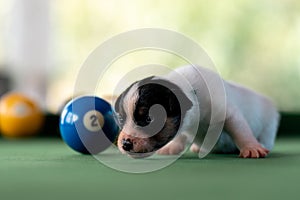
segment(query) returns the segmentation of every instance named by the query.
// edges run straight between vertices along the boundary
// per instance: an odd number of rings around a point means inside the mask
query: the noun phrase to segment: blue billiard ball
[[[104,100],[98,97],[92,96],[83,96],[74,99],[67,103],[63,109],[61,113],[60,120],[60,130],[61,136],[65,143],[74,150],[84,154],[96,154],[108,148],[115,140],[119,132],[119,128],[113,116],[113,112],[112,108],[110,104]]]

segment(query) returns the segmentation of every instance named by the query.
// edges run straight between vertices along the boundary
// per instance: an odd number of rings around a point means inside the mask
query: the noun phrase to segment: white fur
[[[181,132],[189,138],[191,137],[190,133],[191,127],[199,125],[199,132],[194,141],[191,150],[195,152],[199,152],[201,143],[201,138],[205,133],[200,131],[206,129],[211,122],[209,118],[210,109],[210,105],[217,109],[221,114],[225,105],[225,119],[224,128],[214,150],[219,152],[228,153],[232,152],[238,149],[241,157],[250,157],[254,158],[267,156],[268,151],[273,148],[279,120],[279,115],[275,107],[269,99],[251,90],[234,83],[220,79],[218,74],[208,69],[202,67],[186,66],[177,69],[173,72],[167,75],[165,78],[178,85],[190,99],[193,103],[192,109],[188,111],[184,120],[184,124]],[[177,153],[182,150],[186,140],[185,137],[179,136],[157,152],[161,154],[172,154]],[[193,91],[183,80],[178,78],[178,74],[183,77],[192,85]],[[225,89],[225,97],[217,95],[222,93],[222,89]],[[197,122],[197,116],[200,108],[200,118]],[[225,98],[224,106],[220,106]],[[179,151],[175,151],[176,147]],[[210,98],[212,96],[215,98]]]
[[[135,131],[131,131],[133,126],[134,127],[136,126],[133,119],[134,119],[133,114],[134,106],[135,106],[134,102],[136,102],[138,98],[138,94],[137,85],[133,85],[131,89],[129,90],[124,99],[124,100],[123,104],[127,106],[124,106],[124,110],[126,114],[126,120],[122,131],[128,133],[132,135],[130,136],[136,136],[137,132]],[[141,135],[140,133],[139,136]]]

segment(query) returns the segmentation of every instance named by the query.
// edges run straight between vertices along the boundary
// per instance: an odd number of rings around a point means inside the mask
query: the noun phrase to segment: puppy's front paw
[[[197,144],[193,143],[190,148],[190,151],[194,153],[198,153],[197,154],[200,152],[200,148]]]
[[[263,147],[258,143],[259,144],[250,144],[245,146],[240,149],[240,153],[239,157],[244,158],[263,158],[267,156],[269,152],[270,151]]]
[[[172,142],[170,142],[160,149],[156,151],[157,154],[164,155],[176,155],[180,154],[184,149],[186,147],[182,144],[177,142],[170,141]]]

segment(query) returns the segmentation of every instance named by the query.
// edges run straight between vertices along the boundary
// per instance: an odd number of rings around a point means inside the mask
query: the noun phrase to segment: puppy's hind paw
[[[263,158],[267,156],[269,152],[270,151],[265,148],[264,148],[259,144],[255,144],[257,145],[251,145],[244,147],[240,149],[240,153],[239,157],[244,158]]]

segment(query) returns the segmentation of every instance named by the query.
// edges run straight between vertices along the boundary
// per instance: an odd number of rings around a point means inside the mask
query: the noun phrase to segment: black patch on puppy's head
[[[191,108],[192,104],[190,100],[186,96],[183,92],[178,86],[167,80],[156,77],[149,77],[138,82],[138,98],[135,106],[134,117],[135,123],[139,126],[146,126],[150,124],[154,116],[149,116],[149,111],[152,106],[158,104],[164,108],[166,112],[168,118],[172,118],[176,123],[177,131],[180,125],[180,121],[184,116],[187,110]]]
[[[162,106],[165,110],[168,118],[172,118],[177,130],[179,129],[181,123],[181,119],[183,119],[186,113],[191,107],[192,103],[178,86],[171,82],[167,80],[153,76],[138,81],[129,86],[117,99],[115,103],[115,111],[117,114],[119,123],[121,127],[122,127],[126,120],[126,113],[124,107],[129,105],[124,105],[126,96],[133,87],[137,84],[137,89],[138,97],[136,102],[129,102],[134,104],[134,110],[131,111],[136,125],[142,127],[149,125],[155,116],[150,116],[149,114],[150,108],[154,105],[158,104]]]

